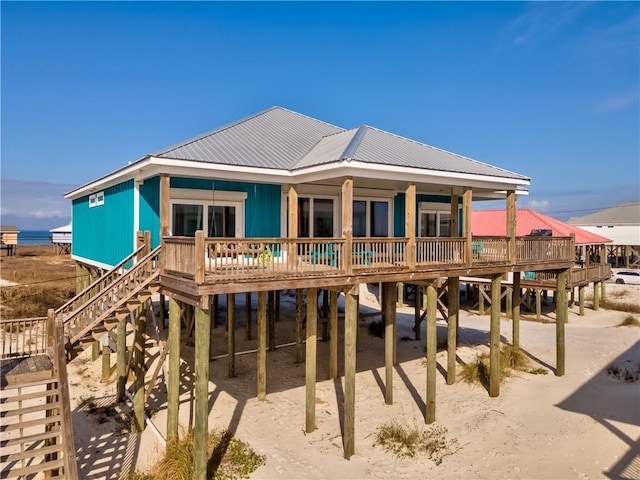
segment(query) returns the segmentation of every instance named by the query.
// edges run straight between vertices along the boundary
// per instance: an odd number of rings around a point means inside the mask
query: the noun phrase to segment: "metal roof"
[[[291,169],[299,159],[324,137],[342,131],[343,129],[280,107],[272,108],[156,152],[153,156],[163,158],[180,159],[220,164],[281,169]]]
[[[587,215],[579,217],[572,217],[566,222],[575,225],[591,225],[595,226],[602,225],[612,226],[633,225],[640,225],[640,202],[629,202],[613,207],[604,209],[600,211]]]
[[[351,160],[373,164],[482,175],[529,181],[528,177],[365,125],[351,130],[346,130],[280,107],[273,107],[254,115],[156,152],[153,156],[158,157],[239,166],[293,170],[332,163],[344,160]]]
[[[518,208],[516,216],[516,236],[523,236],[528,235],[533,229],[551,229],[553,236],[566,237],[575,234],[575,243],[578,245],[612,243],[611,239],[589,232],[572,225],[567,224],[543,214],[529,209],[522,209]],[[502,236],[506,235],[506,210],[478,210],[472,212],[471,226],[472,234],[480,236]]]

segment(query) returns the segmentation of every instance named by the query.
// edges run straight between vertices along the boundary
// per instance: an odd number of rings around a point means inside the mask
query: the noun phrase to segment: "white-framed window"
[[[94,194],[89,195],[89,208],[91,208],[104,205],[105,196],[104,191],[101,191]]]
[[[203,230],[206,237],[231,237],[242,238],[244,234],[244,202],[248,195],[243,192],[215,192],[198,190],[176,189],[171,189],[170,195],[171,199],[171,234],[175,236],[194,236],[197,230]]]
[[[451,237],[451,217],[450,204],[444,204],[428,202],[420,202],[419,207],[419,237]]]
[[[391,200],[387,199],[369,198],[356,198],[353,202],[353,216],[352,225],[354,237],[389,237],[392,230],[392,209]]]
[[[339,197],[327,195],[298,195],[298,238],[333,238],[339,236],[340,223],[339,220]],[[283,196],[284,222],[285,229],[284,236],[288,235],[288,196]]]

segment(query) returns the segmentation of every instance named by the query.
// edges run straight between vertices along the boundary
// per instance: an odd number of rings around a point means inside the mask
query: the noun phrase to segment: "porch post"
[[[467,266],[471,266],[473,262],[472,253],[472,235],[471,226],[472,204],[472,189],[469,187],[465,187],[463,193],[463,204],[462,208],[463,222],[463,235],[465,238],[465,254]]]
[[[169,297],[169,307],[168,358],[167,410],[167,444],[178,440],[179,412],[180,378],[180,345],[181,323],[181,311],[180,304],[173,297]]]
[[[450,237],[460,237],[459,218],[459,203],[458,194],[456,193],[456,189],[452,188],[451,191],[451,208],[450,212],[451,222],[451,228]]]
[[[307,341],[306,344],[306,366],[305,370],[306,384],[306,404],[305,427],[305,433],[312,433],[316,428],[315,402],[316,392],[316,364],[317,320],[317,288],[309,288],[307,291],[307,311],[306,334]]]
[[[427,358],[426,387],[426,400],[425,423],[429,424],[435,422],[436,402],[436,371],[437,329],[436,325],[437,309],[437,291],[435,282],[432,282],[427,285],[426,290],[427,297],[426,308],[427,312],[426,319],[426,354]]]
[[[490,397],[499,397],[500,381],[500,308],[501,280],[502,278],[500,274],[494,274],[491,278],[491,293],[490,338],[490,367],[489,390]]]
[[[207,310],[196,307],[195,312],[195,413],[194,440],[194,471],[193,476],[194,480],[206,480],[207,466],[208,457],[207,452],[208,420],[209,409],[208,404],[209,356],[210,315]]]
[[[564,335],[565,326],[568,316],[567,294],[566,292],[567,270],[562,270],[557,274],[556,297],[556,354],[557,358],[556,363],[556,376],[563,376],[565,373],[565,333]]]
[[[352,177],[347,177],[343,179],[342,188],[342,236],[345,241],[344,248],[344,252],[342,256],[342,266],[347,274],[352,274],[352,256],[353,226],[352,228],[353,218],[353,181]]]
[[[447,337],[447,377],[446,381],[448,385],[454,384],[456,376],[456,352],[458,331],[459,309],[459,277],[448,277],[448,314]]]
[[[599,311],[600,301],[599,295],[600,291],[599,286],[599,282],[595,281],[593,283],[593,309],[595,311]]]
[[[293,239],[298,239],[298,196],[297,185],[290,183],[288,193],[288,238]],[[290,269],[294,269],[297,264],[297,249],[295,243],[291,243],[288,253],[288,261]]]
[[[407,266],[410,268],[414,268],[416,264],[416,195],[416,186],[413,182],[406,186],[405,203],[406,214],[405,217],[405,235],[408,239],[406,256]]]
[[[393,383],[394,345],[396,340],[394,332],[394,326],[396,322],[395,282],[382,282],[384,303],[384,315],[385,331],[384,335],[385,345],[385,402],[388,406],[393,404]]]
[[[514,190],[509,190],[507,193],[507,236],[509,237],[508,244],[508,257],[511,264],[515,264],[516,260],[516,221],[517,217],[516,206],[517,199],[516,198],[516,194]]]
[[[354,285],[352,289],[345,293],[345,333],[344,338],[345,358],[344,375],[345,379],[344,402],[344,436],[343,441],[345,458],[349,459],[355,452],[355,391],[356,369],[356,350],[358,319],[358,285]]]
[[[170,223],[170,178],[168,174],[160,174],[160,181],[160,233],[162,237],[169,235]]]
[[[584,317],[585,313],[585,286],[581,284],[578,288],[579,304],[579,315]]]

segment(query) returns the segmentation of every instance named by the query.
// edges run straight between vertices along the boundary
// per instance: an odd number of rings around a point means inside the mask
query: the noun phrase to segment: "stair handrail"
[[[64,326],[62,320],[56,317],[54,309],[49,309],[47,317],[47,330],[48,343],[50,350],[50,355],[58,383],[58,395],[60,406],[60,421],[64,466],[64,478],[70,480],[78,480],[78,475],[74,432],[71,411],[67,372],[65,359],[64,338]]]
[[[79,306],[74,305],[71,309],[67,308],[71,305],[74,304],[79,300],[80,305],[91,300],[96,295],[91,295],[87,298],[83,298],[94,288],[103,282],[107,281],[112,282],[112,278],[114,274],[118,276],[122,275],[119,271],[128,263],[133,260],[146,248],[145,244],[141,245],[110,270],[96,280],[87,287],[64,304],[55,310],[56,315],[70,311],[76,310]],[[102,288],[99,288],[97,293],[100,293],[104,289],[104,285]]]
[[[66,324],[84,310],[98,301],[106,293],[110,291],[115,287],[147,265],[155,256],[157,256],[162,246],[158,246],[141,259],[131,268],[127,270],[101,289],[99,293],[91,297],[87,301],[76,308],[76,310],[71,311],[64,320],[65,325]],[[58,315],[65,312],[61,312],[60,309],[55,311],[57,316]],[[157,270],[157,267],[152,269],[153,271]]]

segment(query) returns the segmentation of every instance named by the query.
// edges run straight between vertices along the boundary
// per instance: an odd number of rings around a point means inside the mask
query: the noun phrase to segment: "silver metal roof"
[[[525,176],[421,143],[365,125],[351,130],[346,130],[280,107],[273,107],[262,112],[159,151],[152,155],[159,157],[231,165],[292,170],[332,163],[342,160],[355,160],[366,163],[491,176],[514,179],[531,180]]]
[[[230,165],[282,169],[291,169],[300,158],[325,136],[342,131],[340,128],[280,107],[273,107],[262,112],[156,152],[153,156],[164,158],[180,159]]]
[[[640,202],[627,202],[614,207],[607,208],[591,214],[578,217],[571,217],[567,222],[568,224],[585,226],[590,225],[609,225],[613,226],[630,225],[640,225]]]

